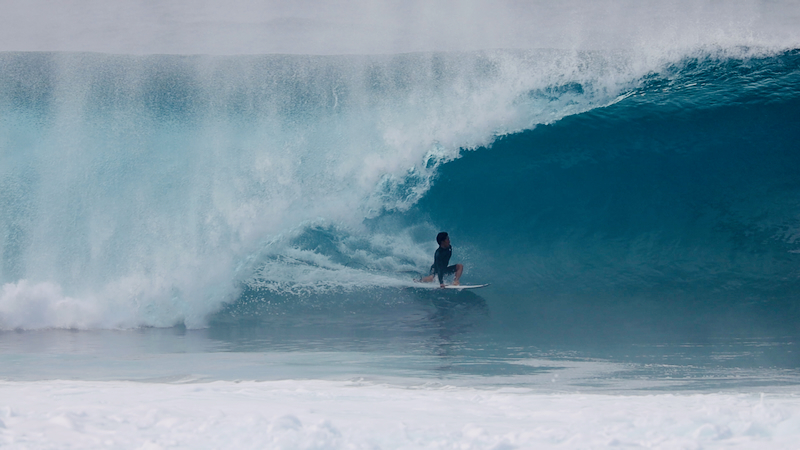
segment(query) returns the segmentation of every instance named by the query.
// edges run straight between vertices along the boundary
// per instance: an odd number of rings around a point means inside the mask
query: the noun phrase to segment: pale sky
[[[450,51],[501,48],[620,48],[650,46],[742,45],[797,46],[800,42],[800,0],[546,0],[358,0],[334,1],[287,0],[0,0],[0,51],[83,51],[132,54],[249,54],[282,53],[321,54],[386,53],[441,50]]]

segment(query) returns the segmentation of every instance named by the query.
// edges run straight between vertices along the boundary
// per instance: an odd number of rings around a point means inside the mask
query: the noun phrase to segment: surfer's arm
[[[436,252],[434,256],[434,265],[436,274],[440,283],[440,287],[445,287],[444,283],[443,278],[449,263],[451,253],[449,251],[439,248]]]
[[[443,278],[447,268],[447,263],[439,259],[437,259],[435,263],[436,267],[436,274],[438,278],[441,287],[445,287],[444,283]]]

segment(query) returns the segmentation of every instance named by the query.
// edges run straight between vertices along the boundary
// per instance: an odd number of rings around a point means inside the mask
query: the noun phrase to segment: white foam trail
[[[145,326],[167,327],[182,323],[191,328],[203,327],[207,315],[216,311],[222,301],[236,295],[237,289],[231,287],[215,295],[208,292],[178,292],[178,286],[191,286],[195,284],[207,289],[210,284],[187,281],[180,282],[180,278],[171,279],[169,285],[163,280],[149,278],[126,277],[112,281],[96,290],[87,287],[83,295],[72,296],[64,295],[62,285],[51,282],[35,283],[24,279],[17,282],[4,284],[0,293],[0,330],[27,330],[49,328],[78,329],[127,329]]]
[[[409,234],[408,230],[392,234],[374,232],[368,233],[364,230],[350,230],[323,223],[306,223],[289,232],[274,239],[265,245],[248,264],[254,270],[254,277],[246,281],[250,287],[275,293],[298,295],[317,293],[358,290],[379,287],[413,287],[413,280],[428,269],[434,246],[431,239],[424,243],[416,242]],[[297,244],[305,235],[319,231],[325,235],[309,248]],[[320,251],[319,245],[330,246],[327,252]]]
[[[87,327],[96,324],[97,318],[94,310],[96,306],[93,302],[77,300],[63,295],[60,287],[52,283],[46,282],[33,285],[26,280],[22,280],[17,283],[10,283],[3,285],[0,297],[0,329],[32,328],[51,327]]]

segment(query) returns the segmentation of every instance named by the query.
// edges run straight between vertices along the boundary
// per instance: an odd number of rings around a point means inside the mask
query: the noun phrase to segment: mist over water
[[[116,54],[205,54],[228,55],[255,54],[388,54],[435,51],[466,51],[490,49],[634,49],[650,55],[705,46],[748,46],[791,47],[800,42],[796,25],[800,15],[797,1],[611,1],[485,1],[481,0],[391,1],[360,0],[331,2],[274,0],[266,2],[243,0],[220,2],[173,1],[159,4],[141,0],[125,0],[112,3],[90,0],[71,0],[52,2],[45,0],[9,0],[4,3],[0,26],[0,51],[42,51],[97,52]]]

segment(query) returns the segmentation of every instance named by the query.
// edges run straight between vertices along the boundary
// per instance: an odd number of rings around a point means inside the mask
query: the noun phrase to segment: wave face
[[[243,311],[254,302],[284,311],[300,304],[358,298],[363,307],[404,301],[399,289],[430,265],[436,231],[447,228],[470,280],[493,283],[510,304],[522,304],[547,293],[630,300],[631,293],[735,303],[784,304],[797,289],[800,236],[795,118],[800,110],[800,57],[795,50],[776,54],[746,49],[708,50],[657,58],[622,52],[515,51],[326,57],[292,56],[205,57],[27,53],[0,53],[0,252],[0,328],[112,328],[183,325],[201,328],[218,311]]]
[[[800,243],[800,180],[796,170],[800,157],[797,145],[800,129],[791,125],[800,110],[800,59],[795,51],[775,57],[743,60],[688,59],[647,76],[619,102],[498,140],[489,151],[470,153],[442,169],[436,185],[420,203],[417,209],[457,234],[498,263],[486,271],[494,277],[522,277],[543,289],[595,290],[601,287],[627,289],[675,289],[679,287],[735,290],[750,288],[763,292],[797,288]],[[525,269],[509,272],[506,265]]]

